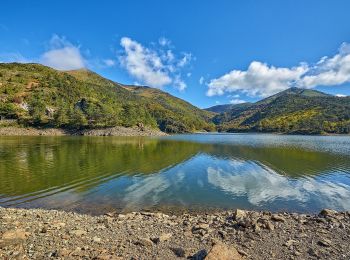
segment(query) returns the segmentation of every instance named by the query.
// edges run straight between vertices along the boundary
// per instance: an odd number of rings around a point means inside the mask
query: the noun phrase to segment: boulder
[[[319,241],[318,240],[318,245],[325,247],[331,247],[332,243],[330,240],[323,238],[325,239],[323,239]]]
[[[235,220],[239,220],[245,218],[247,215],[246,211],[238,209],[236,209],[233,214],[234,221]]]
[[[180,247],[176,247],[178,248],[171,248],[171,249],[177,257],[185,257],[186,255],[186,253],[184,249]]]
[[[24,240],[29,236],[29,233],[24,231],[23,229],[19,229],[15,230],[5,231],[5,233],[3,233],[2,238],[4,240],[11,240],[15,239]]]
[[[273,214],[271,217],[271,219],[277,222],[285,222],[285,218],[277,214]]]
[[[268,230],[273,231],[274,229],[274,225],[269,221],[267,221],[265,225]]]
[[[219,243],[214,245],[205,258],[207,260],[219,260],[217,259],[224,260],[241,260],[242,258],[241,256],[235,248],[231,246],[232,247],[229,247],[222,243]]]
[[[29,232],[25,232],[25,230],[21,229],[15,229],[17,230],[12,230],[6,231],[4,232],[0,241],[0,248],[3,246],[11,244],[19,244],[21,243],[28,238],[30,234]]]
[[[333,216],[337,214],[337,211],[329,209],[323,209],[319,214],[320,216],[327,217]]]

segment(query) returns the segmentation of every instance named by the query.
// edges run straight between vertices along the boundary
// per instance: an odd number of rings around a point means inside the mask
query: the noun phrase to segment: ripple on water
[[[310,212],[324,207],[350,211],[350,136],[292,136],[256,134],[236,134],[202,135],[184,135],[156,138],[124,138],[54,137],[0,138],[0,206],[30,206],[82,210],[93,207],[127,209],[136,209],[162,207],[201,208],[242,208],[268,210],[284,210]]]

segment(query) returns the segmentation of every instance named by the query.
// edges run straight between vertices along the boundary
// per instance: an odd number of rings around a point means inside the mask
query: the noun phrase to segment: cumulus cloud
[[[171,49],[165,49],[162,47],[168,47],[170,41],[164,38],[160,38],[159,42],[160,48],[149,48],[144,46],[138,42],[127,37],[123,37],[120,43],[123,48],[123,52],[119,57],[121,65],[127,70],[130,75],[143,84],[158,88],[161,88],[172,83],[173,83],[174,87],[180,90],[184,90],[186,88],[186,84],[180,77],[182,68],[189,64],[192,58],[192,54],[187,53],[183,53],[181,58],[177,58]]]
[[[160,37],[159,40],[159,44],[162,46],[167,46],[171,45],[171,41],[168,39],[164,37]]]
[[[205,80],[203,76],[201,76],[199,80],[199,84],[202,85],[203,85],[204,81]]]
[[[341,94],[337,94],[334,96],[339,97],[347,97],[347,95]]]
[[[159,55],[155,52],[142,46],[142,45],[135,41],[124,36],[121,40],[121,45],[125,51],[125,55],[120,57],[121,63],[127,70],[132,76],[148,85],[156,87],[161,87],[168,84],[172,82]]]
[[[187,65],[191,62],[192,58],[193,58],[191,53],[183,53],[183,57],[179,60],[178,65],[179,67],[183,67]]]
[[[328,86],[339,85],[350,81],[350,44],[343,43],[340,48],[338,54],[332,57],[323,57],[310,71],[310,75],[306,75],[299,80],[298,84],[303,87],[310,88],[321,85]]]
[[[51,67],[60,70],[69,70],[83,68],[86,66],[86,61],[82,55],[79,46],[74,45],[70,42],[64,37],[61,37],[57,35],[53,35],[49,43],[49,50],[44,53],[40,58],[40,63]]]
[[[186,90],[184,89],[187,87],[186,83],[182,80],[181,79],[181,78],[178,74],[176,77],[175,75],[174,84],[175,88],[176,88],[180,91]]]
[[[292,86],[293,82],[297,81],[308,69],[306,65],[302,65],[291,68],[279,68],[262,63],[257,61],[253,61],[246,71],[234,70],[218,78],[211,80],[208,85],[207,96],[222,95],[226,92],[234,92],[239,91],[247,94],[251,96],[260,96],[265,97],[286,89]]]
[[[245,71],[239,70],[233,70],[217,78],[213,79],[209,82],[207,96],[222,95],[227,92],[241,92],[251,96],[256,96],[265,97],[294,86],[305,88],[313,88],[317,86],[330,86],[339,85],[350,81],[350,44],[343,43],[339,49],[338,53],[332,57],[323,57],[314,65],[310,65],[305,63],[301,63],[297,66],[289,68],[270,66],[268,64],[257,61],[253,61]]]
[[[246,102],[246,101],[241,99],[235,98],[230,100],[230,104],[241,104]]]
[[[115,66],[116,62],[114,60],[110,59],[104,59],[103,61],[104,65],[108,67],[111,67]]]
[[[82,51],[80,45],[75,45],[66,39],[66,37],[54,34],[51,38],[46,45],[46,49],[41,55],[37,57],[33,57],[29,58],[24,56],[18,52],[4,53],[0,53],[0,62],[39,63],[60,70],[70,70],[84,68],[101,68],[112,67],[116,65],[116,61],[112,59],[102,59],[97,57],[91,58],[90,52],[88,50]],[[22,40],[26,45],[28,40],[22,38]]]

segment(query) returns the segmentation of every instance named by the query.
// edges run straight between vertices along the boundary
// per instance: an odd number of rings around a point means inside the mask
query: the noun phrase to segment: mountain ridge
[[[332,133],[343,134],[350,133],[350,97],[337,97],[316,90],[293,88],[288,89],[254,103],[233,104],[216,106],[202,110],[188,102],[161,90],[147,86],[140,86],[126,85],[107,79],[92,71],[85,69],[69,71],[60,71],[38,64],[0,63],[0,118],[16,120],[19,125],[25,126],[82,129],[92,129],[119,126],[129,127],[144,126],[157,129],[169,133],[186,133],[198,131],[244,132],[252,131],[261,132],[316,134]]]
[[[1,117],[16,119],[21,125],[38,126],[42,127],[47,126],[69,128],[96,128],[118,126],[129,126],[143,125],[159,129],[169,133],[180,133],[214,129],[214,125],[210,121],[210,113],[202,110],[163,91],[149,88],[152,92],[157,93],[158,98],[134,93],[121,84],[104,78],[96,73],[85,69],[70,71],[60,71],[38,64],[0,63],[0,113]]]
[[[293,133],[310,134],[336,133],[339,134],[343,133],[347,134],[350,133],[350,97],[342,98],[334,96],[315,90],[291,88],[256,102],[244,109],[237,109],[231,106],[230,109],[216,115],[212,120],[217,126],[219,131],[230,132],[244,132],[248,131],[263,132]]]

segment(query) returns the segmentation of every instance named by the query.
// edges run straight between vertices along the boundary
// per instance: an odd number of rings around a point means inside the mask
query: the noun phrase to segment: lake
[[[350,210],[350,136],[296,136],[265,134],[192,134],[161,137],[74,137],[70,136],[58,137],[0,137],[0,206],[11,207],[62,209],[97,214],[115,209],[123,212],[135,210],[185,210],[233,209],[235,208],[278,211],[316,212],[324,208],[340,210]]]

